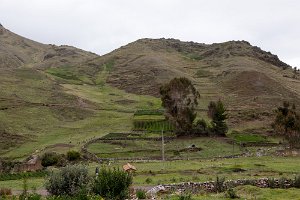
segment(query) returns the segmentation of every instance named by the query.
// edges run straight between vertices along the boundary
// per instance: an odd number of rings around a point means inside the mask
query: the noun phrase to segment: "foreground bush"
[[[98,177],[95,179],[93,187],[93,191],[96,195],[97,194],[106,199],[115,200],[121,200],[126,199],[129,195],[129,187],[132,183],[132,176],[124,171],[120,171],[119,169],[115,169],[111,170],[112,169],[101,168],[103,169],[100,169]]]
[[[63,167],[59,172],[53,173],[51,174],[46,182],[46,188],[50,194],[55,195],[60,195],[75,196],[80,194],[84,191],[86,196],[87,195],[90,181],[90,179],[88,175],[88,170],[84,166],[76,165],[68,165],[70,166]]]

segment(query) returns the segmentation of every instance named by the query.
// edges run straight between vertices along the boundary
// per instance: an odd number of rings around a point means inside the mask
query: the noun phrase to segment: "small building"
[[[128,163],[125,165],[123,165],[123,170],[129,173],[135,172],[137,170],[136,167]]]

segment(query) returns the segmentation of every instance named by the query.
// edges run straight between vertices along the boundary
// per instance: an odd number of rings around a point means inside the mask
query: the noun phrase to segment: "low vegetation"
[[[90,177],[89,177],[87,168],[83,166],[75,165],[70,165],[60,169],[58,172],[55,172],[51,173],[46,182],[46,188],[48,192],[52,195],[56,196],[60,195],[73,196],[77,196],[83,192],[87,192],[85,193],[88,194],[88,192],[90,181]]]

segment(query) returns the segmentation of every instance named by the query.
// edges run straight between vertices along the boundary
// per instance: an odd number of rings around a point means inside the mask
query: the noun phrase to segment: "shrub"
[[[94,193],[99,195],[102,197],[109,199],[120,200],[125,199],[128,197],[129,193],[129,187],[132,183],[132,176],[129,174],[123,171],[114,168],[113,170],[104,168],[100,168],[99,174],[94,181],[93,191]]]
[[[146,199],[147,197],[146,196],[146,192],[144,190],[140,190],[140,189],[136,191],[136,197],[139,199]]]
[[[79,194],[83,189],[88,188],[89,183],[90,179],[88,175],[88,171],[86,167],[78,165],[70,165],[65,167],[64,167],[59,171],[50,175],[46,182],[46,188],[50,194],[55,195],[64,195],[75,196]]]
[[[149,184],[153,182],[154,181],[150,178],[146,178],[145,183]]]
[[[77,151],[73,151],[75,150],[71,151],[68,151],[67,154],[67,159],[70,161],[74,161],[80,159],[80,155],[81,156],[79,152]]]
[[[283,177],[281,177],[278,181],[279,188],[283,188],[283,189],[287,188],[287,185],[286,184],[289,180],[287,178]]]
[[[267,180],[268,186],[270,188],[276,188],[276,180],[273,178],[268,178],[268,182]]]
[[[300,188],[300,175],[296,175],[298,176],[295,176],[293,183],[293,187],[298,188]]]
[[[225,195],[226,198],[235,199],[240,197],[236,194],[235,189],[234,191],[231,187],[230,189],[228,189]]]
[[[225,190],[224,184],[225,180],[225,179],[224,177],[220,178],[217,176],[216,181],[214,183],[214,191],[217,192],[224,192]]]
[[[41,163],[43,167],[45,167],[52,166],[57,164],[59,159],[59,155],[57,153],[53,152],[46,152],[42,157],[42,161]]]

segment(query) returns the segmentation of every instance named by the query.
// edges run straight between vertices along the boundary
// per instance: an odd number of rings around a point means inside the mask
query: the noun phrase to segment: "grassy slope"
[[[131,127],[131,118],[135,110],[139,108],[159,108],[160,104],[159,100],[153,97],[130,94],[106,85],[80,85],[72,83],[72,80],[63,80],[55,76],[31,69],[19,69],[12,71],[7,71],[6,77],[1,79],[1,99],[0,106],[8,109],[0,110],[0,120],[3,127],[7,132],[26,136],[28,138],[23,145],[9,149],[1,149],[2,156],[14,158],[21,158],[26,155],[34,153],[36,150],[41,151],[50,146],[52,150],[65,151],[71,148],[79,148],[83,142],[91,138],[101,136],[113,131],[129,131]],[[69,144],[67,145],[58,145],[55,148],[55,144]]]
[[[284,70],[260,59],[259,55],[253,56],[252,48],[249,44],[238,42],[231,42],[209,45],[182,42],[174,40],[157,40],[145,39],[132,43],[101,57],[72,47],[62,46],[44,45],[21,37],[1,28],[0,41],[3,46],[0,50],[1,58],[8,58],[1,69],[0,89],[0,134],[3,135],[3,130],[15,137],[20,137],[20,141],[10,149],[0,147],[0,155],[20,158],[32,153],[36,150],[40,151],[47,147],[61,151],[65,151],[70,148],[78,148],[86,140],[95,136],[100,136],[112,131],[126,131],[130,130],[132,112],[138,108],[160,108],[158,99],[144,94],[157,95],[159,86],[173,77],[185,76],[191,79],[201,94],[201,99],[198,106],[200,117],[206,118],[206,109],[209,101],[222,98],[229,111],[229,122],[230,128],[239,130],[268,128],[271,119],[270,112],[285,99],[299,102],[300,87],[299,80],[291,78],[293,74],[291,69]],[[259,72],[266,75],[259,76]],[[68,145],[56,145],[61,143]]]

